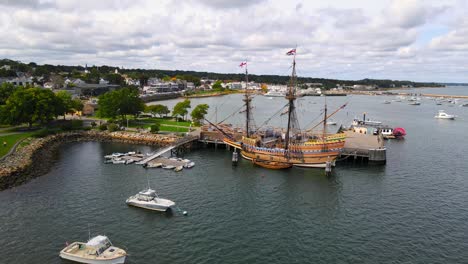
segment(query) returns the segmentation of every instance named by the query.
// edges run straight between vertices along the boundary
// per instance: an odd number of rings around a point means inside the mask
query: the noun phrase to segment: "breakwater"
[[[171,144],[179,138],[175,136],[122,132],[79,131],[75,132],[62,133],[41,138],[37,138],[30,141],[26,146],[20,147],[13,153],[4,158],[0,166],[0,190],[7,189],[24,183],[47,172],[52,162],[56,151],[61,144],[69,142],[84,141],[93,141],[116,142],[128,143],[146,145],[165,146]]]

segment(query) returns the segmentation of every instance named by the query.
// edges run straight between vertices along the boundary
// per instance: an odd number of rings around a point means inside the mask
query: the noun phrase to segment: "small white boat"
[[[169,169],[167,170],[172,169],[173,169],[177,166],[171,165],[162,165],[163,170],[164,169]]]
[[[134,151],[130,151],[132,152],[128,152],[125,154],[130,155],[134,155],[137,153]]]
[[[284,97],[286,94],[282,92],[278,91],[270,91],[266,93],[265,92],[264,96],[269,97]]]
[[[119,158],[115,158],[117,159],[112,159],[112,164],[126,164],[126,160]]]
[[[418,101],[411,101],[413,102],[409,103],[409,105],[416,105],[414,106],[419,105],[422,104]]]
[[[393,133],[393,129],[388,127],[383,127],[385,128],[380,128],[379,131],[383,137],[384,138],[386,139],[395,138],[394,134]]]
[[[178,166],[173,169],[175,170],[173,171],[178,172],[183,170],[183,166]]]
[[[162,166],[164,164],[160,163],[150,163],[152,164],[148,164],[147,167],[148,168],[158,168]]]
[[[146,209],[158,211],[168,211],[171,207],[175,206],[175,202],[167,199],[159,198],[155,191],[149,188],[148,189],[141,191],[137,194],[128,198],[125,202],[129,205]]]
[[[92,238],[86,243],[80,242],[73,242],[72,244],[68,245],[62,250],[60,252],[59,256],[63,259],[65,259],[81,263],[100,264],[119,264],[124,263],[127,255],[126,251],[120,248],[113,246],[111,242],[106,236],[99,235]]]
[[[438,114],[434,116],[434,118],[439,119],[448,119],[453,120],[457,117],[455,115],[451,115],[444,112],[446,111],[443,110],[439,110]]]
[[[189,162],[185,164],[184,167],[187,168],[193,168],[195,166],[195,162]]]
[[[326,125],[337,125],[337,122],[333,121],[334,120],[330,120],[326,122]]]
[[[384,104],[391,104],[391,101],[386,100],[385,99]]]

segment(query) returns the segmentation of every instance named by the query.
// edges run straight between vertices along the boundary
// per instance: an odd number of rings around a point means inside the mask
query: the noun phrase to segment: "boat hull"
[[[64,259],[80,263],[95,264],[121,264],[125,263],[126,256],[117,257],[112,259],[102,259],[104,258],[88,259],[84,258],[70,254],[65,253],[61,252],[59,256],[63,259]]]
[[[241,156],[245,159],[252,161],[256,160],[257,161],[265,161],[281,163],[286,164],[292,164],[293,166],[309,168],[325,168],[328,161],[334,163],[340,152],[327,152],[311,155],[307,155],[302,158],[292,157],[288,159],[283,156],[278,156],[268,155],[257,153],[241,151]]]
[[[263,161],[259,161],[255,159],[253,159],[252,162],[256,165],[260,166],[264,168],[271,169],[284,169],[291,168],[293,165],[290,163],[275,162]]]
[[[171,209],[171,207],[175,205],[175,203],[174,203],[171,205],[164,205],[153,203],[141,201],[134,199],[130,199],[132,198],[126,200],[127,205],[155,211],[165,212]]]

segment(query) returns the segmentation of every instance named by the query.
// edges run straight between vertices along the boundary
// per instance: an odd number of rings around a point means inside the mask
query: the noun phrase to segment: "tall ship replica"
[[[287,104],[280,111],[283,115],[288,114],[286,132],[283,128],[281,133],[268,133],[268,131],[253,128],[252,107],[252,97],[250,89],[246,87],[243,100],[245,104],[245,129],[241,136],[224,132],[220,127],[216,126],[224,136],[223,142],[237,149],[240,149],[241,156],[257,165],[271,169],[283,169],[293,167],[291,166],[318,168],[323,168],[334,164],[345,143],[345,137],[344,133],[328,134],[326,132],[327,119],[346,106],[346,104],[328,116],[325,102],[324,115],[320,123],[311,129],[301,131],[296,112],[296,101],[297,97],[296,92],[297,81],[296,70],[296,48],[287,53],[287,55],[293,55],[292,70],[287,92],[285,97]],[[323,124],[323,130],[319,133],[313,133],[313,128]],[[246,62],[239,66],[245,66],[246,83],[248,84],[248,74]]]

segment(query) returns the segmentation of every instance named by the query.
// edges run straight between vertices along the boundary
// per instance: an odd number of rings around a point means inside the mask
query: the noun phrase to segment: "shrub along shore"
[[[177,138],[176,136],[166,135],[121,132],[123,131],[113,132],[93,131],[84,131],[68,132],[51,135],[41,138],[32,139],[28,144],[19,148],[13,153],[3,159],[0,165],[0,191],[16,186],[20,185],[34,178],[42,175],[48,171],[53,160],[52,158],[58,148],[61,144],[69,142],[84,141],[121,142],[136,144],[161,146],[168,145],[174,142]]]

